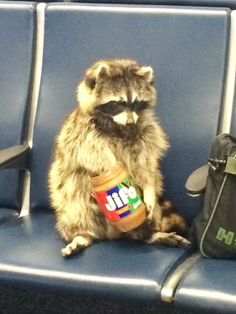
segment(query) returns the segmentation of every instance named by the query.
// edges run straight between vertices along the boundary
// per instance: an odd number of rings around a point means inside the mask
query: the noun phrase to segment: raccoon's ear
[[[96,84],[96,81],[94,77],[88,76],[85,78],[85,82],[86,86],[87,86],[91,89],[94,89]]]
[[[144,77],[149,83],[153,82],[154,78],[154,75],[152,67],[148,66],[143,66],[145,67],[142,67],[138,70],[137,75]]]
[[[96,69],[95,74],[96,80],[97,80],[101,77],[105,75],[109,75],[110,69],[109,65],[105,63],[101,63],[101,65],[100,63]]]
[[[101,63],[86,76],[86,84],[90,89],[94,89],[98,80],[98,79],[107,74],[109,74],[109,66],[107,64],[103,63]]]

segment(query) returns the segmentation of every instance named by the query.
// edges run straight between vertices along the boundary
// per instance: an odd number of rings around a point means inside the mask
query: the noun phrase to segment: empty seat
[[[216,260],[201,258],[194,266],[194,267],[190,269],[188,274],[180,286],[177,291],[176,299],[174,303],[177,308],[182,310],[189,311],[194,308],[197,308],[200,313],[206,313],[214,310],[214,313],[222,313],[233,314],[235,313],[236,303],[235,295],[236,291],[235,286],[236,279],[235,268],[236,264],[235,261],[229,260]]]

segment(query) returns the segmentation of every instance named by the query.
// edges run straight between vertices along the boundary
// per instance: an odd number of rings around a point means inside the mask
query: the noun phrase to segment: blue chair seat
[[[201,258],[191,269],[181,284],[177,292],[175,303],[179,309],[189,310],[197,307],[199,313],[205,313],[214,310],[214,313],[236,313],[236,274],[235,270],[236,264],[234,260],[217,260]]]
[[[57,289],[69,290],[69,294],[87,295],[110,299],[114,298],[140,301],[150,303],[158,303],[161,287],[166,275],[188,255],[188,251],[178,248],[150,245],[139,242],[122,240],[116,241],[100,241],[85,249],[73,257],[66,259],[60,255],[61,248],[65,245],[55,230],[55,218],[52,213],[38,212],[31,216],[17,219],[1,226],[0,231],[0,248],[1,252],[0,269],[0,281],[14,281],[15,285],[19,281],[29,285],[37,285],[42,288],[49,288],[53,285]]]
[[[0,213],[0,224],[1,224],[9,220],[10,219],[15,218],[19,216],[19,212],[17,210],[5,208],[1,208]]]

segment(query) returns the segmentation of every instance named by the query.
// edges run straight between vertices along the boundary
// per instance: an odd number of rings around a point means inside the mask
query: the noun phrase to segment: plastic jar
[[[146,207],[136,189],[133,180],[129,176],[128,172],[124,169],[118,165],[117,165],[108,172],[101,175],[97,176],[91,178],[91,182],[93,187],[93,195],[104,214],[111,224],[121,232],[126,232],[134,229],[141,225],[145,221],[146,217]]]

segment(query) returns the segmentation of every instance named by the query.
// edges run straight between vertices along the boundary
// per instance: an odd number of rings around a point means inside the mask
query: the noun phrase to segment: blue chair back
[[[102,0],[98,2],[100,3],[119,4],[128,4],[149,5],[161,5],[182,6],[187,6],[206,7],[225,7],[233,9],[236,9],[236,4],[235,0]],[[94,3],[94,0],[86,0],[86,3]],[[77,0],[71,0],[71,2],[75,2],[77,3],[81,1]],[[54,0],[50,2],[57,2]]]
[[[217,132],[224,83],[225,63],[227,52],[227,43],[229,16],[229,12],[225,10],[168,7],[90,5],[78,4],[49,4],[46,9],[46,18],[43,68],[38,110],[35,127],[34,146],[31,163],[32,179],[32,207],[37,208],[49,208],[47,176],[53,150],[55,137],[67,115],[77,106],[75,92],[77,84],[81,80],[86,69],[99,59],[114,58],[133,58],[145,65],[150,65],[154,68],[158,93],[158,101],[157,114],[170,139],[171,147],[163,164],[166,188],[166,194],[189,219],[195,214],[198,206],[185,195],[184,183],[190,173],[206,161],[211,143]]]
[[[4,149],[22,143],[25,137],[25,130],[28,111],[32,73],[32,65],[34,46],[35,24],[35,5],[31,3],[20,3],[0,2],[0,94],[1,103],[0,124],[0,149]],[[5,188],[0,188],[0,208],[15,208],[19,206],[20,198],[18,191],[19,171],[15,169],[3,169],[0,173],[0,186]]]

